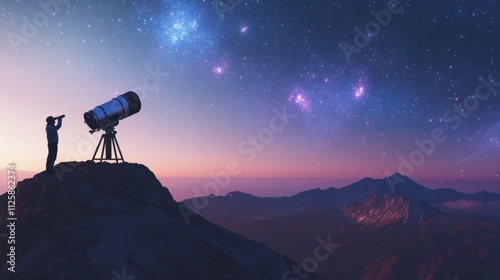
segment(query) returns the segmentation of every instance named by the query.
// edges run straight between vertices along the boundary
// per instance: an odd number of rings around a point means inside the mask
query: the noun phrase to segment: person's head
[[[55,124],[55,120],[54,117],[50,116],[46,118],[47,125],[48,124],[53,125]]]

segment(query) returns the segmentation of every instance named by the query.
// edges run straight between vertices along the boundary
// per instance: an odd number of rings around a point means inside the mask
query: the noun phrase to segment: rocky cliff
[[[125,163],[115,164],[85,162],[64,164],[73,167],[60,176],[49,176],[43,172],[19,183],[15,193],[16,215],[8,215],[8,194],[0,195],[0,261],[3,266],[0,279],[107,279],[137,279],[281,279],[283,274],[295,265],[290,260],[265,246],[224,229],[207,221],[196,214],[191,214],[187,224],[183,216],[182,205],[175,202],[167,189],[161,186],[153,173],[143,165]],[[6,218],[17,217],[13,233],[7,227],[12,221]],[[9,263],[11,246],[14,246],[15,264]],[[308,279],[318,279],[313,275]],[[7,244],[13,240],[16,244]]]

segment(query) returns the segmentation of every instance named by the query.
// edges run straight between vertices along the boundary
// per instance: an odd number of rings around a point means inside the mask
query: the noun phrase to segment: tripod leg
[[[105,142],[106,152],[106,160],[111,160],[112,158],[112,143],[114,136],[114,134],[110,133],[106,133],[105,136]]]
[[[119,159],[123,161],[121,162],[125,162],[119,145],[117,140],[116,135],[113,140],[114,140],[114,146],[113,146],[117,161],[117,164]],[[118,155],[116,149],[117,147],[120,155],[120,158],[118,158]]]
[[[104,135],[101,135],[101,137],[96,149],[92,158],[92,161],[95,161],[95,158],[101,144],[101,143],[103,140]],[[101,154],[101,158],[102,160],[102,156]]]
[[[105,135],[102,135],[103,140],[104,139],[102,148],[101,153],[100,161],[101,163],[104,159],[104,152],[106,148],[106,144]]]
[[[116,143],[116,138],[113,134],[113,138],[111,139],[112,143],[113,149],[115,156],[116,163],[119,163],[118,155],[116,150],[116,146],[115,141]]]

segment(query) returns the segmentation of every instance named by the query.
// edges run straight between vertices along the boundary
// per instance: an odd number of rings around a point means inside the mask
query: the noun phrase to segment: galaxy
[[[442,130],[448,138],[408,176],[419,179],[499,181],[500,132],[499,3],[495,1],[438,0],[434,1],[299,1],[283,2],[247,0],[237,1],[162,1],[156,0],[103,2],[95,1],[54,1],[44,6],[36,2],[5,2],[0,5],[0,31],[3,35],[0,59],[4,79],[0,88],[10,104],[5,112],[15,118],[38,117],[34,115],[21,115],[13,104],[26,100],[43,104],[48,100],[62,100],[77,115],[112,96],[136,88],[143,88],[144,112],[128,123],[140,128],[142,139],[149,139],[142,152],[132,152],[132,158],[149,165],[163,176],[204,176],[220,169],[231,159],[242,160],[242,177],[359,178],[366,176],[383,177],[400,169],[401,158],[408,160],[412,152],[419,149],[415,142],[431,138],[434,130]],[[296,117],[284,131],[277,134],[252,162],[244,161],[237,148],[240,143],[269,125],[274,111],[284,107]],[[66,145],[76,147],[82,138],[79,116],[67,126]],[[149,73],[146,67],[164,73],[152,91],[142,84]],[[46,104],[43,114],[49,114],[58,107]],[[139,138],[127,140],[130,146],[139,146]],[[70,152],[62,148],[61,160]],[[4,152],[9,158],[17,157],[13,152]],[[30,169],[37,169],[37,163],[29,163]],[[89,155],[80,152],[81,160]]]
[[[298,106],[301,110],[306,111],[311,111],[311,106],[307,96],[307,94],[302,88],[296,87],[295,87],[292,94],[289,97],[289,101],[290,101]]]

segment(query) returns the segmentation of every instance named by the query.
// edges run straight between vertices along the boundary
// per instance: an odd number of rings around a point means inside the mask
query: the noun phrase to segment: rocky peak
[[[3,265],[0,279],[162,279],[281,279],[283,274],[294,265],[291,261],[259,243],[250,240],[210,223],[196,214],[187,211],[185,206],[174,201],[168,190],[162,186],[151,171],[143,165],[126,163],[120,164],[83,162],[61,164],[55,167],[72,166],[61,176],[49,176],[43,172],[19,183],[16,192],[16,213],[15,274],[7,270],[7,254],[0,255],[0,261]],[[0,197],[0,229],[7,229],[7,193]],[[0,239],[0,252],[7,252],[10,245]],[[313,274],[309,279],[318,279]]]

